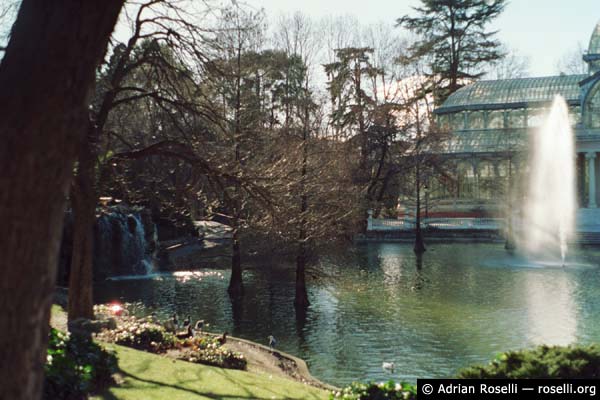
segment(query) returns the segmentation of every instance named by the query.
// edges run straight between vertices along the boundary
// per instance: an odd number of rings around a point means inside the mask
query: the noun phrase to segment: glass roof
[[[436,109],[437,114],[464,110],[517,108],[529,106],[533,103],[546,103],[552,101],[555,95],[560,94],[570,103],[578,102],[581,93],[579,83],[588,75],[565,75],[560,76],[499,80],[479,81],[458,90],[448,97],[441,107]]]
[[[463,131],[455,132],[443,145],[441,149],[437,149],[436,153],[441,154],[482,153],[515,152],[522,151],[528,140],[526,129],[516,130],[491,130],[483,130]]]

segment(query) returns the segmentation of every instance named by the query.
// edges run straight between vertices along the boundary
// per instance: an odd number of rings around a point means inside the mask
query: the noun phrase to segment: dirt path
[[[223,346],[229,349],[244,354],[248,362],[247,367],[249,371],[267,373],[288,378],[320,388],[328,390],[335,390],[336,388],[326,384],[312,377],[304,360],[300,359],[289,354],[274,350],[260,344],[242,339],[233,337],[227,337],[227,343]]]

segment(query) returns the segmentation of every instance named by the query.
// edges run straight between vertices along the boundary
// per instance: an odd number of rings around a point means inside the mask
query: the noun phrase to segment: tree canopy
[[[430,89],[435,95],[436,103],[440,104],[454,91],[485,74],[484,66],[505,56],[501,49],[501,44],[495,37],[496,32],[487,30],[489,24],[502,13],[506,5],[506,0],[421,0],[421,6],[414,8],[415,16],[405,15],[397,20],[397,25],[405,28],[418,35],[418,40],[409,47],[409,51],[404,60],[427,57],[430,68],[429,74],[435,78],[434,84]]]

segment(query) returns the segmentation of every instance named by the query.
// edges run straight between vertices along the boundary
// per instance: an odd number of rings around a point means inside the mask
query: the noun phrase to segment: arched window
[[[479,187],[479,195],[480,199],[490,200],[495,198],[497,190],[497,186],[500,182],[496,175],[496,171],[492,162],[488,161],[481,161],[478,165],[478,173],[479,177],[478,181]]]
[[[593,128],[600,128],[600,81],[590,90],[589,94],[585,103],[585,112],[584,119],[586,127]]]
[[[484,129],[484,113],[481,111],[474,111],[469,113],[469,120],[468,118],[469,124],[468,129],[475,130],[479,130]]]
[[[504,128],[504,112],[502,111],[491,111],[488,115],[488,129],[500,129]]]
[[[452,130],[460,130],[464,129],[464,114],[460,112],[455,113],[451,114],[451,126]]]
[[[581,120],[581,107],[577,106],[573,106],[575,107],[569,107],[569,116],[570,122],[573,127],[577,125]]]
[[[525,120],[525,116],[526,114],[524,109],[514,109],[516,110],[512,110],[508,111],[508,127],[511,128],[524,128],[526,127]]]
[[[538,127],[542,125],[544,116],[545,110],[540,108],[529,108],[527,111],[527,126],[531,128],[534,127]]]
[[[457,194],[458,198],[465,199],[471,199],[475,197],[475,178],[472,164],[467,161],[459,161],[457,165]]]

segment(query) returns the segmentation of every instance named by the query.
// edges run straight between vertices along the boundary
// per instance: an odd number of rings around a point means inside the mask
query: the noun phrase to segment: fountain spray
[[[560,96],[556,96],[542,128],[535,131],[530,144],[530,173],[528,189],[525,204],[525,223],[523,227],[523,243],[526,254],[531,258],[544,260],[555,259],[559,256],[564,267],[568,246],[568,242],[572,239],[575,226],[575,152],[574,137],[569,118],[568,107],[564,99]]]

